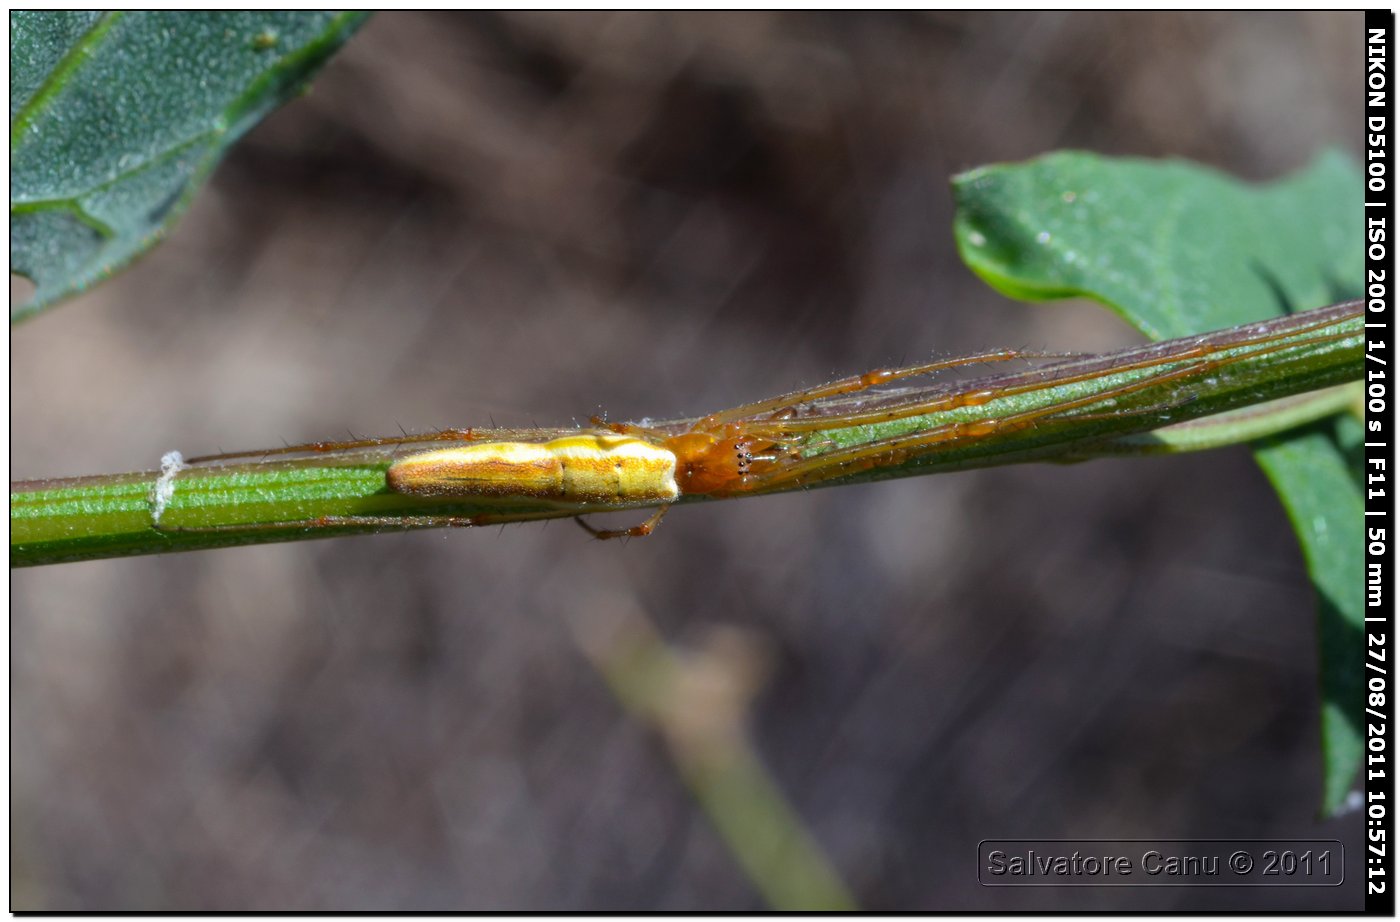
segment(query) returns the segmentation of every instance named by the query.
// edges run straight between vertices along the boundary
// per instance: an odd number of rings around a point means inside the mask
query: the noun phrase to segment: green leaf
[[[1258,188],[1185,162],[1106,158],[1068,151],[1018,165],[997,165],[971,171],[954,178],[956,240],[965,262],[989,284],[1012,297],[1035,300],[1082,296],[1100,301],[1153,339],[1178,337],[1257,320],[1358,295],[1364,266],[1359,234],[1363,208],[1362,177],[1340,153],[1325,154],[1308,169],[1284,181]],[[1358,637],[1363,625],[1361,495],[1335,427],[1328,425],[1257,447],[1256,457],[1280,494],[1298,534],[1319,601],[1324,779],[1323,810],[1331,813],[1341,806],[1362,759],[1361,714],[1362,650]]]
[[[242,12],[132,12],[12,11],[11,15],[11,269],[36,283],[35,297],[12,310],[12,321],[21,319],[102,279],[159,241],[230,144],[280,104],[295,94],[367,17],[362,13]]]

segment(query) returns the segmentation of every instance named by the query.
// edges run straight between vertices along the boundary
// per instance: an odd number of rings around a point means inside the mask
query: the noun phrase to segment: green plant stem
[[[804,433],[796,448],[822,468],[819,479],[756,489],[743,495],[1040,460],[1077,460],[1104,455],[1204,448],[1259,438],[1296,426],[1302,418],[1298,402],[1282,402],[1249,414],[1217,415],[1351,382],[1361,377],[1363,341],[1360,302],[1348,302],[1262,323],[1055,364],[1050,367],[941,386],[872,395],[868,392],[821,402],[816,419],[830,418],[830,427]],[[522,521],[638,507],[645,504],[599,504],[581,509],[525,498],[420,498],[389,492],[383,476],[396,455],[415,448],[441,447],[452,437],[441,434],[416,440],[390,440],[378,445],[322,446],[194,464],[168,483],[171,493],[156,528],[158,471],[13,484],[11,495],[11,564],[16,566],[422,527],[424,515],[476,517],[476,524]],[[1027,415],[1040,414],[1027,425],[937,441],[910,455],[847,468],[839,452],[890,440]],[[905,406],[911,401],[925,402],[931,411],[892,420],[851,424],[849,414]],[[474,432],[474,440],[543,440],[575,430],[541,429]],[[1187,433],[1180,424],[1217,416],[1206,437]],[[311,522],[350,517],[376,516],[376,522]],[[692,420],[662,424],[667,432],[683,432]],[[1310,412],[1335,397],[1319,397]]]
[[[1359,381],[1339,386],[1283,398],[1275,401],[1172,425],[1160,429],[1107,442],[1095,448],[1095,456],[1120,451],[1124,454],[1165,454],[1206,450],[1263,438],[1344,412],[1349,412],[1364,395]]]
[[[608,613],[609,625],[596,625],[597,617],[569,616],[576,639],[625,710],[660,734],[680,775],[741,869],[772,909],[780,911],[830,911],[858,909],[848,888],[762,761],[746,728],[750,696],[756,689],[746,687],[743,651],[732,644],[712,643],[711,648],[684,653],[669,646],[646,615],[625,607]]]

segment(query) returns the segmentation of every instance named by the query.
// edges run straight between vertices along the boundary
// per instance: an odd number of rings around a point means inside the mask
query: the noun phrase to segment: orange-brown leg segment
[[[1044,388],[1050,384],[1063,385],[1100,377],[1105,371],[1100,368],[1069,375],[1058,375],[1046,367],[1047,379],[1010,387],[954,393],[939,397],[915,398],[906,403],[896,403],[864,412],[842,413],[839,417],[841,427],[885,422],[986,403],[991,400]],[[1197,344],[1115,366],[1111,372],[1116,373],[1203,359],[1214,362],[1217,367],[1226,367],[1233,359],[1207,359],[1211,355],[1225,350],[1264,344],[1278,337],[1268,336],[1226,344]],[[831,427],[831,419],[816,416],[807,418],[745,424],[746,433],[764,438],[770,429],[775,432],[793,433],[819,431]],[[1312,340],[1307,343],[1282,342],[1249,352],[1250,357],[1343,339],[1352,334],[1341,332]],[[1327,325],[1333,321],[1327,321],[1287,332],[1288,338]],[[1149,382],[1158,382],[1160,378],[1153,376]]]
[[[1071,358],[1076,356],[1008,350],[997,350],[976,355],[937,361],[899,369],[879,369],[837,380],[829,383],[742,405],[707,416],[697,424],[696,429],[710,429],[727,422],[748,419],[769,411],[777,412],[805,403],[862,391],[872,387],[955,367],[1025,358]]]
[[[626,529],[612,530],[597,529],[590,525],[580,516],[574,517],[577,524],[595,538],[601,540],[606,540],[625,537],[644,537],[652,533],[662,520],[669,509],[669,505],[663,505],[651,516],[641,524]]]
[[[663,442],[672,437],[671,433],[629,422],[610,422],[598,416],[591,416],[590,423],[598,429],[606,429],[621,435],[638,436],[658,442]]]
[[[1201,374],[1220,366],[1222,362],[1197,360],[1184,367],[1163,372],[1091,395],[1009,415],[948,424],[924,431],[848,447],[754,473],[745,481],[742,492],[791,485],[809,485],[846,476],[875,467],[893,467],[904,463],[923,451],[946,442],[968,439],[981,439],[1026,428],[1068,411],[1125,396],[1177,379]],[[1137,410],[1115,411],[1119,413],[1155,413],[1161,411],[1161,405]]]

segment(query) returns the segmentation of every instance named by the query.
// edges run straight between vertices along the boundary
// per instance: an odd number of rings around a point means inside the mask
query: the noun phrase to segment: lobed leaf
[[[11,269],[36,283],[34,297],[10,310],[13,323],[110,275],[161,239],[230,144],[280,104],[299,92],[314,72],[351,36],[368,14],[353,12],[99,12],[11,11]]]
[[[1328,153],[1295,177],[1263,187],[1244,184],[1211,170],[1184,162],[1107,158],[1080,152],[1061,152],[1019,165],[994,165],[955,177],[956,239],[964,261],[990,285],[1015,298],[1038,300],[1082,296],[1100,301],[1152,338],[1178,337],[1267,318],[1360,294],[1363,260],[1360,238],[1363,205],[1362,176],[1342,154]],[[1256,458],[1280,494],[1296,530],[1318,595],[1324,767],[1323,809],[1330,813],[1341,807],[1363,756],[1359,721],[1362,649],[1356,637],[1363,624],[1361,498],[1344,450],[1331,428],[1323,425],[1290,439],[1269,441],[1256,448]]]

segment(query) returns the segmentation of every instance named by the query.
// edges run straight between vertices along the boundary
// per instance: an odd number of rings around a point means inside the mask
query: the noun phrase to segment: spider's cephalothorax
[[[682,494],[724,494],[742,487],[753,471],[757,451],[761,449],[756,440],[743,434],[742,427],[736,424],[728,424],[718,432],[696,431],[669,439],[668,447],[675,452],[677,460],[677,482]]]

